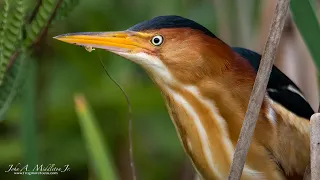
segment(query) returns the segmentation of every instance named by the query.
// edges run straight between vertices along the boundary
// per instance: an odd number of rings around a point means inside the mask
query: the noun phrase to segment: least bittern
[[[245,114],[261,56],[255,52],[242,48],[232,48],[218,38],[206,28],[191,20],[176,16],[161,16],[138,24],[124,31],[112,32],[90,32],[66,34],[54,37],[59,40],[77,45],[103,49],[117,54],[142,66],[162,92],[168,111],[187,154],[191,159],[196,169],[203,179],[227,179],[234,151]],[[309,145],[309,119],[314,112],[297,86],[284,74],[274,66],[273,69],[248,155],[241,179],[284,179],[294,175],[303,175],[306,167],[309,163],[310,150]]]

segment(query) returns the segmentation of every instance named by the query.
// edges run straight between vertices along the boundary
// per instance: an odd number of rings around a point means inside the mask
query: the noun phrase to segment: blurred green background
[[[98,59],[102,58],[110,73],[126,91],[132,103],[133,115],[133,139],[135,163],[139,180],[160,180],[193,179],[194,171],[182,148],[159,91],[141,68],[134,64],[113,54],[99,50],[88,53],[85,49],[54,40],[52,37],[60,34],[84,31],[109,31],[124,30],[141,21],[160,15],[177,14],[196,21],[209,29],[231,45],[236,46],[244,46],[259,51],[263,45],[266,34],[260,33],[269,26],[270,21],[263,18],[272,16],[272,11],[275,7],[269,1],[257,0],[245,0],[240,5],[232,0],[130,0],[81,0],[66,19],[57,22],[51,26],[47,35],[35,48],[26,84],[12,105],[4,120],[0,124],[0,180],[31,179],[44,179],[67,180],[96,179],[91,167],[87,150],[74,105],[74,94],[79,92],[84,94],[90,104],[98,125],[103,135],[105,145],[108,149],[112,165],[120,179],[130,179],[128,136],[128,111],[125,99],[118,87],[112,83],[103,70]],[[59,167],[69,164],[71,171],[48,176],[20,176],[5,172],[11,164],[16,165],[17,163],[50,164],[55,164]],[[306,84],[305,89],[310,89],[310,100],[319,95]],[[28,0],[28,9],[33,9],[37,0]],[[314,68],[310,76],[317,76],[311,59],[309,64]],[[288,32],[293,30],[286,28]]]

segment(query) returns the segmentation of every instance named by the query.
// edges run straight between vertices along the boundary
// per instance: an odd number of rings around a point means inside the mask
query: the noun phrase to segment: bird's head
[[[171,84],[176,82],[180,82],[190,84],[194,83],[207,76],[213,76],[222,72],[228,68],[228,61],[233,54],[231,48],[220,40],[212,33],[204,27],[193,21],[179,16],[160,16],[150,20],[142,22],[124,31],[108,32],[93,32],[73,33],[56,36],[56,39],[69,43],[82,46],[103,49],[115,53],[140,65],[144,68],[157,83],[166,83]]]

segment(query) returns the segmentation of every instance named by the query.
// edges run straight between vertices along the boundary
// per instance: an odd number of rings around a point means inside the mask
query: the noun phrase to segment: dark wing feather
[[[272,100],[276,101],[290,111],[299,116],[308,119],[314,114],[314,112],[309,103],[305,99],[301,90],[297,87],[293,81],[288,78],[285,74],[280,71],[277,67],[273,66],[269,81],[267,86],[267,90],[268,94]],[[248,49],[235,47],[233,50],[240,55],[250,63],[257,72],[260,64],[261,55]]]

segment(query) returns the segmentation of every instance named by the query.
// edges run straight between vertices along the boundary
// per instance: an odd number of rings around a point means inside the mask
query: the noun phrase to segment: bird
[[[166,105],[169,114],[185,152],[190,159],[194,167],[201,178],[206,180],[227,179],[235,149],[242,125],[261,58],[261,55],[251,50],[239,47],[231,47],[205,27],[190,19],[175,15],[156,16],[149,20],[143,21],[123,31],[91,32],[83,32],[69,33],[56,36],[55,39],[68,43],[89,48],[97,48],[111,52],[127,59],[142,67],[160,90]],[[282,180],[302,177],[306,168],[310,162],[310,144],[309,119],[314,112],[301,91],[296,84],[275,66],[273,66],[270,78],[260,112],[255,130],[241,178],[242,180],[261,179],[273,180],[277,179]]]

